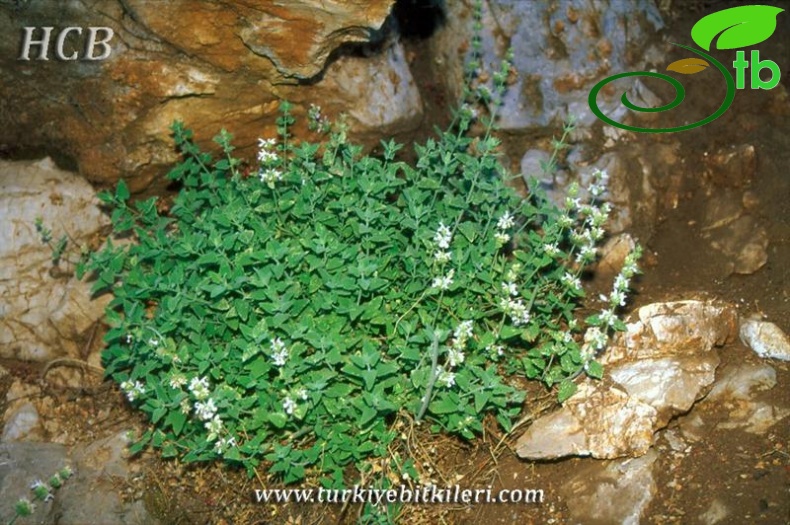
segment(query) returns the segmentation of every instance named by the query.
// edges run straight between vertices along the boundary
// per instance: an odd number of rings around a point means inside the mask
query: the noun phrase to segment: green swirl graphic
[[[661,79],[671,84],[675,89],[675,98],[669,103],[663,106],[655,108],[647,108],[638,106],[632,103],[624,92],[621,98],[623,105],[632,110],[645,113],[666,111],[675,108],[685,99],[685,91],[680,82],[669,75],[651,72],[627,72],[607,77],[595,85],[589,93],[588,102],[591,109],[596,116],[603,121],[613,126],[630,131],[652,133],[660,133],[684,131],[698,127],[708,123],[719,117],[727,111],[734,100],[736,89],[734,79],[728,70],[718,61],[709,55],[701,51],[681,44],[673,43],[674,44],[700,56],[714,64],[724,77],[727,84],[727,89],[725,99],[715,113],[699,121],[687,125],[669,128],[648,128],[628,125],[617,122],[603,114],[597,104],[597,96],[600,90],[608,83],[621,78],[635,76],[647,76]]]

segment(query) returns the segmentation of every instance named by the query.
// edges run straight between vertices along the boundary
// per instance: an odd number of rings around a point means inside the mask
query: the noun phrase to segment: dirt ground
[[[656,301],[707,297],[718,298],[738,306],[742,313],[759,312],[790,334],[790,164],[790,101],[762,91],[740,90],[730,110],[716,122],[683,133],[680,149],[682,189],[677,205],[661,210],[660,219],[647,246],[647,265],[629,309]],[[671,455],[664,440],[658,439],[657,491],[642,522],[648,524],[695,523],[717,498],[731,511],[721,524],[790,524],[790,418],[786,418],[764,435],[753,435],[742,431],[708,428],[704,437],[687,456]],[[572,523],[562,490],[569,477],[595,460],[575,459],[540,463],[518,460],[512,448],[520,432],[504,438],[492,422],[484,438],[468,443],[418,430],[403,420],[404,439],[394,445],[413,454],[423,470],[440,485],[458,484],[471,488],[542,489],[545,495],[542,504],[414,505],[389,509],[399,523],[418,524]],[[151,512],[166,524],[225,523],[259,523],[326,524],[355,522],[360,510],[355,506],[267,505],[254,503],[254,488],[277,488],[276,483],[217,465],[182,466],[145,453],[139,460],[141,468],[139,476],[122,489],[129,498],[143,498]],[[760,205],[753,212],[769,234],[768,263],[751,275],[727,275],[725,257],[709,249],[701,230],[703,204],[718,195],[700,176],[707,154],[724,146],[753,144],[757,154],[757,170],[749,184]],[[69,393],[48,388],[53,408],[51,416],[61,418],[63,426],[73,425],[75,439],[93,439],[132,426],[143,426],[142,419],[125,405],[118,389],[110,387]],[[417,137],[426,136],[435,124],[441,124],[448,110],[427,64],[421,63],[420,46],[425,44],[418,33],[407,43],[429,116]],[[790,93],[790,25],[786,18],[776,34],[759,49],[781,66],[783,88]],[[676,7],[665,31],[672,42],[688,42],[690,26],[701,16],[700,11]],[[688,107],[703,114],[718,104],[715,83],[706,86],[704,78],[695,97],[689,89]],[[779,384],[765,395],[790,405],[790,365],[772,361]],[[723,370],[738,363],[760,361],[738,341],[720,351]],[[528,385],[528,401],[536,412],[552,403],[549,396],[535,385]],[[15,376],[37,381],[40,369],[17,363],[3,363]],[[714,423],[728,417],[723,407],[705,407],[705,419]],[[648,144],[657,137],[644,134],[635,139]],[[714,2],[708,13],[731,5]],[[667,64],[684,56],[667,55]],[[681,417],[669,427],[683,424]]]

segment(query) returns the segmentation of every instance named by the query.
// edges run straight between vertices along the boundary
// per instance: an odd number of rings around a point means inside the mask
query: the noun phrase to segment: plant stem
[[[438,332],[434,330],[431,345],[431,374],[421,406],[414,421],[421,422],[424,415],[430,402],[434,385],[437,379],[439,345]]]

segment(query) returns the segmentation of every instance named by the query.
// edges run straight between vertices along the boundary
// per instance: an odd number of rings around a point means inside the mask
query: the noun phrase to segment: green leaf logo
[[[776,16],[785,9],[770,6],[760,5],[748,5],[727,9],[713,13],[702,18],[692,27],[691,36],[695,43],[702,48],[709,52],[714,39],[718,36],[716,44],[716,49],[735,49],[755,45],[768,39],[774,32],[776,28]]]

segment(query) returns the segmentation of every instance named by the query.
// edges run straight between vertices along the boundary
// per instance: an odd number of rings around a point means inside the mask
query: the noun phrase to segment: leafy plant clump
[[[416,149],[416,165],[397,160],[398,143],[385,142],[381,156],[364,155],[361,147],[348,142],[343,121],[330,127],[313,107],[310,121],[327,133],[322,144],[295,141],[288,132],[294,121],[288,103],[282,103],[278,137],[261,138],[256,170],[250,173],[234,155],[230,135],[224,131],[215,139],[226,155],[218,161],[198,148],[181,122],[171,128],[184,160],[168,175],[183,186],[167,216],[158,213],[155,198],[132,203],[125,183],[100,198],[111,207],[115,234],[134,241],[120,244],[111,240],[80,269],[95,274],[94,293],[112,291],[104,356],[107,374],[120,384],[129,401],[149,416],[152,426],[134,446],[138,451],[149,444],[186,461],[221,459],[253,469],[264,459],[286,483],[303,479],[308,468],[323,472],[326,485],[341,486],[345,467],[385,453],[395,435],[391,423],[399,416],[430,424],[430,428],[471,438],[482,429],[483,416],[492,413],[506,431],[523,406],[524,396],[508,378],[518,373],[557,387],[561,400],[572,394],[578,374],[600,377],[602,368],[594,359],[612,331],[623,327],[614,310],[623,304],[638,254],[632,254],[600,313],[580,320],[577,311],[584,294],[579,276],[586,265],[594,260],[610,206],[596,201],[605,191],[606,175],[597,171],[586,202],[573,187],[565,209],[558,209],[534,190],[525,199],[505,184],[508,174],[497,160],[498,140],[491,134],[508,67],[507,62],[495,76],[493,91],[482,86],[475,91],[488,110],[479,118],[469,106],[461,107],[451,128]],[[477,117],[487,129],[480,137],[466,134]]]

